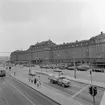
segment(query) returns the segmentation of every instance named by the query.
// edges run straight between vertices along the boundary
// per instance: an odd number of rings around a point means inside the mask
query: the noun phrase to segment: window
[[[90,42],[93,43],[94,43],[94,41]]]
[[[78,44],[75,45],[78,46]]]

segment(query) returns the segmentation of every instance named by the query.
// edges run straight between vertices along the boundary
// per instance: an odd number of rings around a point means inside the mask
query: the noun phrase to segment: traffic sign
[[[96,96],[97,94],[97,87],[95,86],[90,86],[89,88],[89,92],[92,96]]]
[[[97,87],[94,87],[94,94],[92,95],[96,96],[97,94]]]
[[[92,92],[92,87],[93,86],[89,87],[89,92],[92,96],[93,93]]]

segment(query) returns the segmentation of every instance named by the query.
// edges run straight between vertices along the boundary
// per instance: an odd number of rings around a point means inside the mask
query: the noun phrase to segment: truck
[[[58,84],[64,87],[69,87],[70,85],[70,80],[65,77],[61,76],[60,76],[57,81],[57,85]]]
[[[54,84],[55,83],[56,84],[59,77],[58,75],[51,75],[47,78],[51,81],[50,82]]]
[[[61,76],[53,75],[49,77],[48,77],[51,83],[61,85],[59,86],[68,87],[70,86],[70,80],[68,79],[64,76]]]

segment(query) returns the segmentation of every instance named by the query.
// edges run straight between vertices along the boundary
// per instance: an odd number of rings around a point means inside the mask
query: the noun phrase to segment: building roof
[[[56,46],[55,42],[54,44],[49,38],[49,40],[40,42],[38,42],[34,45],[31,45],[28,50],[30,50],[32,48],[37,49],[49,47]]]
[[[50,40],[50,39],[46,41],[38,42],[34,45],[31,45],[28,50],[24,51],[20,50],[17,50],[11,53],[12,54],[14,54],[20,52],[24,52],[29,51],[34,48],[34,50],[38,49],[42,49],[45,48],[43,49],[48,48],[53,48],[51,49],[58,47],[64,47],[67,46],[65,47],[69,46],[67,47],[72,46],[76,47],[74,45],[78,46],[77,45],[83,46],[81,45],[85,46],[86,44],[86,47],[89,43],[90,42],[92,41],[90,40],[94,41],[95,44],[95,40],[96,40],[100,39],[98,40],[105,39],[105,33],[101,32],[99,35],[92,37],[88,40],[83,40],[79,41],[77,40],[74,42],[65,43],[65,41],[63,44],[59,44],[57,45]]]
[[[98,39],[102,39],[105,38],[105,33],[101,32],[101,33],[95,36],[90,38],[90,40]]]

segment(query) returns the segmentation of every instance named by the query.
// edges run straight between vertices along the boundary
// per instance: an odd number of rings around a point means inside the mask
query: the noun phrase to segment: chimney
[[[101,36],[103,34],[102,30],[101,32]]]
[[[78,42],[78,40],[75,41]]]

